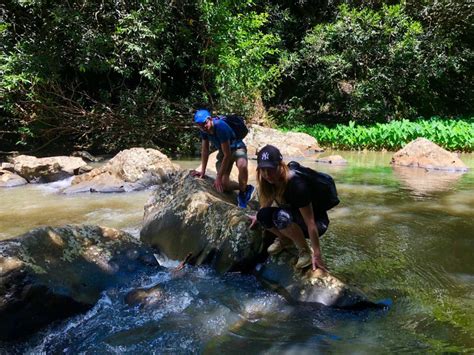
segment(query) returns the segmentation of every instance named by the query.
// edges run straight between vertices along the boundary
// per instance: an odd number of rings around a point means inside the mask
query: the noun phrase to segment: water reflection
[[[456,184],[465,173],[466,172],[445,172],[437,170],[430,170],[419,168],[404,167],[398,166],[393,166],[394,175],[398,178],[405,187],[412,191],[415,196],[429,196],[436,192],[446,191],[454,188]]]

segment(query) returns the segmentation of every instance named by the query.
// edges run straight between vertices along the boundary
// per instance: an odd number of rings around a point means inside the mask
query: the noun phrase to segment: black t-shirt
[[[283,196],[285,203],[279,207],[295,209],[296,218],[302,218],[299,208],[305,207],[312,203],[314,217],[317,224],[320,235],[324,234],[329,223],[327,211],[318,209],[313,200],[313,194],[311,190],[311,187],[305,178],[297,175],[293,175],[288,182]],[[324,223],[324,227],[323,227],[317,223]]]
[[[285,205],[289,205],[289,207],[296,208],[300,208],[304,207],[308,205],[312,202],[312,192],[310,186],[304,178],[300,176],[295,175],[290,178],[287,184],[287,186],[283,196],[285,200]]]

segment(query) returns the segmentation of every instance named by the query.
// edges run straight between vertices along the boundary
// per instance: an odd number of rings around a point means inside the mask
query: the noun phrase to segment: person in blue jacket
[[[236,138],[235,132],[232,129],[224,120],[213,118],[208,110],[201,109],[196,111],[194,115],[194,123],[200,128],[201,144],[201,171],[194,170],[191,172],[193,176],[201,178],[205,177],[210,148],[210,142],[218,151],[216,166],[217,175],[214,184],[215,189],[220,192],[238,190],[237,203],[240,208],[246,208],[249,201],[252,197],[255,190],[254,186],[248,184],[248,162],[246,144],[241,140]],[[238,183],[230,180],[230,175],[234,162],[238,170]]]

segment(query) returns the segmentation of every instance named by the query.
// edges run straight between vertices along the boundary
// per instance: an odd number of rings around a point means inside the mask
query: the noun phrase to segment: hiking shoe
[[[255,192],[255,187],[252,185],[247,185],[245,193],[245,198],[247,203],[251,200]]]
[[[311,251],[309,250],[300,250],[299,253],[299,257],[297,262],[295,266],[297,269],[301,269],[306,267],[312,264],[312,258]]]
[[[272,255],[275,255],[279,253],[285,249],[291,246],[292,242],[287,238],[283,238],[277,237],[271,245],[267,248],[267,252]]]
[[[252,185],[247,185],[245,192],[241,192],[239,191],[237,198],[237,203],[239,208],[246,208],[248,203],[253,196],[255,189]]]

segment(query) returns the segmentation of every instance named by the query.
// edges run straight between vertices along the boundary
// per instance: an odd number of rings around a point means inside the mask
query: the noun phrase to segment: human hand
[[[254,228],[257,222],[257,220],[256,215],[246,215],[250,220],[251,222],[249,226],[249,230],[250,229]]]
[[[325,265],[320,254],[316,255],[313,252],[312,257],[312,270],[315,271],[319,268],[320,269],[325,272],[328,272],[328,270]]]
[[[196,170],[191,170],[190,172],[191,176],[201,178],[205,178],[206,176],[204,172],[200,172]]]
[[[223,188],[222,179],[220,177],[216,177],[216,178],[213,185],[218,192],[223,192]]]

